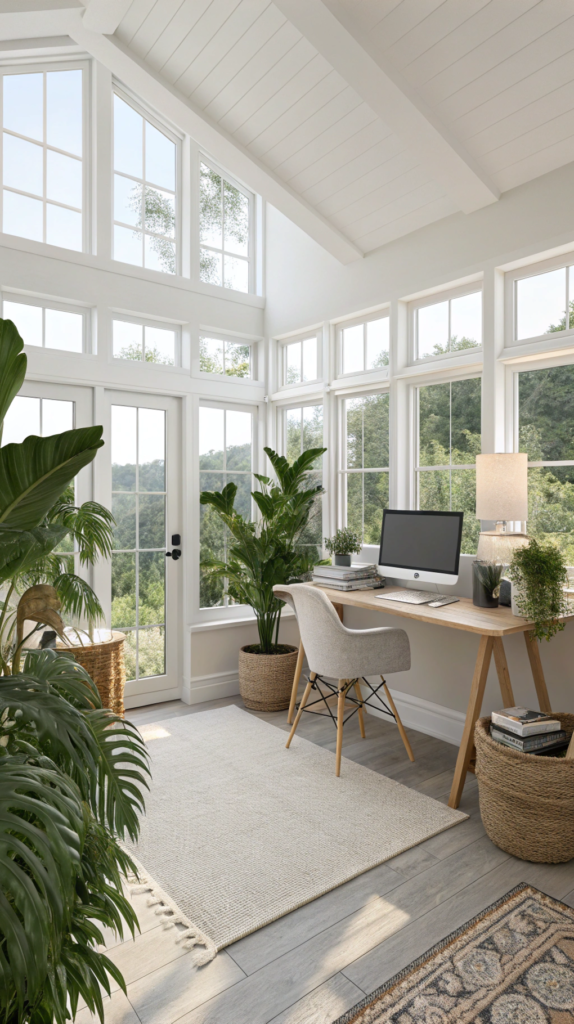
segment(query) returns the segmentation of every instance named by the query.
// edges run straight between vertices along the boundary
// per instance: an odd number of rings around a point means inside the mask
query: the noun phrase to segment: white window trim
[[[183,136],[151,110],[114,79],[112,83],[111,112],[110,118],[112,163],[110,184],[111,238],[111,258],[113,262],[133,267],[138,270],[156,273],[169,278],[176,278],[182,275],[183,256],[182,249],[183,232],[182,227],[182,154]],[[113,99],[115,95],[132,108],[144,119],[172,141],[176,147],[175,202],[175,229],[174,240],[176,252],[175,271],[173,275],[168,272],[134,264],[126,264],[114,258],[114,227],[116,223],[114,212],[114,178],[115,172],[134,181],[140,180],[115,169],[114,138],[114,108]],[[142,234],[151,234],[142,227]],[[122,222],[116,222],[121,226],[127,226]]]
[[[24,338],[25,347],[29,352],[36,351],[41,351],[58,353],[76,357],[92,354],[92,308],[74,301],[27,294],[10,290],[6,290],[1,292],[2,308],[5,301],[40,307],[43,311],[47,309],[78,314],[82,316],[82,352],[76,352],[66,349],[61,349],[45,345],[45,313],[43,313],[42,324],[42,346],[27,345]]]
[[[432,365],[438,360],[454,361],[470,354],[482,353],[484,337],[484,290],[482,281],[478,281],[474,284],[469,284],[448,288],[409,302],[408,307],[408,365],[419,367]],[[450,300],[479,292],[482,294],[482,327],[483,337],[480,344],[470,349],[444,353],[434,356],[418,357],[418,311],[422,308],[438,304],[445,301],[449,300],[449,339],[450,337]]]
[[[82,235],[82,253],[90,253],[92,249],[92,213],[91,200],[92,178],[92,149],[91,145],[92,129],[90,114],[91,110],[91,61],[87,59],[67,59],[48,60],[44,58],[38,60],[30,59],[13,64],[0,62],[0,133],[3,137],[3,79],[5,75],[41,73],[51,71],[82,70]],[[29,239],[19,235],[10,237],[19,238],[26,242],[32,242],[37,245],[55,247],[53,243]],[[3,214],[3,201],[0,201],[0,233],[4,233]],[[0,156],[0,180],[2,191],[4,187],[2,161]],[[55,205],[66,206],[55,200],[48,200]],[[44,215],[47,200],[42,197]],[[69,253],[78,251],[63,247]],[[42,144],[45,153],[47,143]],[[26,196],[31,193],[18,193]],[[16,192],[11,186],[5,186]],[[31,198],[40,199],[36,195]],[[4,153],[2,145],[0,152]]]
[[[197,204],[198,210],[197,277],[201,284],[207,284],[216,289],[218,293],[222,291],[234,295],[257,295],[257,265],[258,261],[257,240],[258,236],[257,213],[257,195],[223,169],[211,158],[199,149],[197,171],[198,185]],[[200,195],[199,188],[201,164],[205,164],[211,170],[240,192],[248,199],[249,207],[248,250],[247,258],[233,253],[226,253],[230,256],[234,256],[248,263],[248,293],[237,291],[224,285],[214,285],[210,282],[203,282],[200,278],[200,252],[202,248],[222,254],[222,260],[227,251],[223,248],[219,249],[202,243],[199,236],[200,214]]]
[[[212,329],[200,325],[198,335],[198,345],[203,338],[211,338],[236,345],[246,346],[250,348],[250,375],[243,378],[225,374],[210,373],[201,369],[199,363],[199,349],[198,352],[198,373],[201,378],[222,383],[243,384],[252,385],[259,381],[259,340],[251,336],[242,336],[233,332],[226,332],[220,329]]]
[[[387,305],[384,309],[367,315],[354,317],[344,321],[340,321],[335,324],[335,342],[336,378],[346,380],[358,378],[372,377],[375,373],[378,379],[388,379],[390,375],[391,341],[390,322],[390,310]],[[389,347],[388,352],[389,362],[387,366],[372,368],[365,368],[361,371],[352,371],[347,373],[343,372],[343,331],[350,328],[367,324],[385,318],[389,319]],[[363,365],[366,361],[367,331],[363,330]]]
[[[507,351],[512,348],[536,346],[543,344],[556,348],[558,343],[566,344],[574,339],[574,328],[568,328],[563,331],[546,333],[518,340],[516,336],[517,322],[517,282],[555,270],[566,268],[574,266],[574,250],[540,262],[530,264],[513,271],[506,272],[505,277],[505,347]],[[568,273],[566,269],[566,292],[568,288]]]
[[[299,332],[286,338],[276,340],[278,361],[279,392],[287,392],[297,389],[317,389],[317,384],[322,381],[323,373],[322,342],[322,331],[319,327],[311,330]],[[312,338],[316,338],[317,348],[317,376],[311,380],[297,382],[290,384],[286,384],[287,366],[287,349],[290,345],[299,343]],[[294,407],[301,403],[295,402]]]
[[[194,543],[196,554],[194,560],[193,611],[193,624],[222,621],[251,619],[255,623],[255,614],[245,605],[236,605],[209,607],[201,607],[200,602],[200,513],[199,496],[201,492],[200,479],[199,434],[199,415],[202,407],[252,413],[252,475],[259,472],[259,443],[260,433],[258,404],[252,402],[246,403],[221,399],[212,399],[200,397],[197,403],[197,417],[195,425],[194,462],[197,468],[194,475],[197,482],[197,489],[192,488],[193,501],[196,507],[192,514],[192,519],[195,515],[197,524]],[[254,503],[252,501],[252,514],[255,519]]]
[[[337,469],[337,523],[339,528],[345,528],[347,524],[347,498],[346,477],[348,473],[388,472],[389,478],[389,506],[391,502],[391,486],[392,439],[391,435],[392,419],[390,407],[391,397],[390,383],[379,386],[373,386],[370,390],[362,389],[355,392],[350,391],[337,395],[338,408],[337,413],[337,446],[338,450]],[[361,398],[366,398],[375,395],[389,395],[389,466],[380,468],[372,467],[357,470],[349,470],[346,465],[347,458],[346,401]],[[363,549],[374,548],[373,544],[362,544]]]
[[[109,362],[115,364],[119,363],[124,364],[144,365],[157,370],[172,372],[176,371],[181,373],[182,367],[182,324],[178,322],[134,315],[121,311],[112,310],[110,312],[110,326],[111,334],[109,356]],[[124,359],[113,354],[113,321],[120,321],[132,324],[172,331],[175,335],[175,361],[174,365],[155,363],[148,363],[144,360],[132,360]]]

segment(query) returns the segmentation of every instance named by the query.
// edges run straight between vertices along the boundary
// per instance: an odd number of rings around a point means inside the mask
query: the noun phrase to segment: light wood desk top
[[[487,609],[476,607],[470,598],[461,598],[455,603],[436,608],[430,608],[426,605],[413,605],[402,602],[388,601],[376,595],[387,594],[404,588],[396,586],[386,586],[383,590],[374,591],[370,590],[340,591],[325,587],[319,587],[334,604],[360,608],[378,612],[383,612],[405,618],[493,637],[503,637],[515,633],[525,632],[533,628],[533,623],[523,618],[514,616],[509,606],[500,606],[495,609]],[[574,618],[574,610],[564,618]]]

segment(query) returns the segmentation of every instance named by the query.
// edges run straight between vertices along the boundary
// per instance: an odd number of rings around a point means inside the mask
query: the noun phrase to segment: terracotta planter
[[[241,696],[246,707],[258,711],[278,711],[288,709],[298,654],[298,648],[289,646],[289,653],[268,655],[250,653],[244,646],[239,653],[239,684]]]

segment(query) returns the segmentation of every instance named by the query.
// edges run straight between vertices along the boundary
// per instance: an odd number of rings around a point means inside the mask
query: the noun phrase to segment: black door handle
[[[173,551],[166,551],[166,557],[172,557],[174,561],[178,560],[181,556],[181,550],[177,548],[174,548]]]

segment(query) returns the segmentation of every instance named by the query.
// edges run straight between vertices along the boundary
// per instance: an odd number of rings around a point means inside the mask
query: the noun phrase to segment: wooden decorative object
[[[125,633],[113,631],[111,635],[111,639],[103,642],[70,647],[58,641],[57,649],[71,651],[77,661],[88,673],[96,685],[101,697],[103,705],[124,718],[124,691],[126,678],[123,647],[125,640]]]

